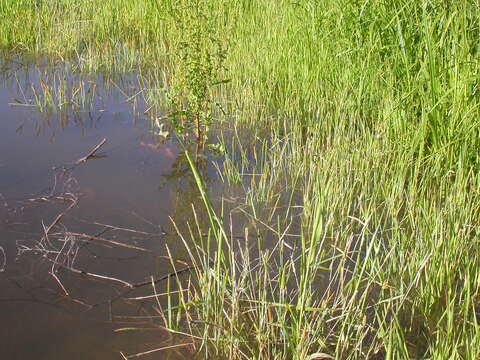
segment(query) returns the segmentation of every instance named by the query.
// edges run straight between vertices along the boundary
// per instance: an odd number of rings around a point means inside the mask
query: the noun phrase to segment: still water
[[[29,66],[17,60],[4,63],[0,87],[0,359],[39,360],[72,359],[121,359],[130,355],[173,345],[178,347],[145,355],[141,359],[180,359],[192,357],[192,348],[186,345],[186,339],[174,337],[159,327],[162,323],[156,311],[156,302],[131,298],[152,294],[152,286],[142,287],[127,294],[124,287],[113,279],[137,283],[160,277],[174,270],[170,260],[166,258],[168,245],[177,268],[188,266],[188,257],[172,226],[171,217],[182,227],[191,214],[192,203],[201,209],[200,199],[181,147],[173,140],[163,140],[151,126],[151,114],[142,101],[134,74],[107,81],[100,76],[93,78],[75,77],[62,67]],[[77,160],[84,156],[105,138],[107,142],[94,154],[98,157],[76,165]],[[216,184],[214,168],[203,163],[203,175],[210,187]],[[62,265],[108,278],[104,280],[72,272]],[[165,291],[165,284],[159,282],[156,289],[159,294]]]

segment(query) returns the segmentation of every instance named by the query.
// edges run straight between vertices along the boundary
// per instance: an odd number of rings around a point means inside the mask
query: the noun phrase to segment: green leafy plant
[[[219,104],[215,102],[212,96],[213,88],[217,85],[228,82],[222,78],[225,69],[223,64],[226,57],[226,41],[222,34],[222,29],[216,24],[218,13],[212,3],[204,0],[182,0],[168,4],[168,12],[173,19],[177,32],[181,36],[174,44],[174,48],[171,55],[173,62],[171,82],[167,92],[167,98],[174,109],[168,116],[173,122],[175,128],[181,135],[188,136],[193,131],[198,142],[204,142],[212,121],[212,112]]]

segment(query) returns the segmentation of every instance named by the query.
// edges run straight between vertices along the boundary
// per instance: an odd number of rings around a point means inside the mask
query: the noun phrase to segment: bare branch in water
[[[58,277],[53,270],[52,272],[51,270],[50,274],[57,282],[63,291],[65,295],[65,296],[69,296],[69,294],[68,292]]]
[[[166,280],[170,278],[176,277],[195,268],[195,266],[191,265],[193,266],[188,266],[173,272],[164,275],[156,279],[154,279],[147,281],[139,283],[133,284],[132,285],[133,288],[137,288],[142,287],[148,285],[156,284],[162,281]]]
[[[106,143],[107,139],[108,138],[105,138],[96,146],[85,156],[79,159],[75,162],[75,164],[79,164],[85,162],[94,157],[95,157],[95,153]]]
[[[48,240],[48,235],[52,228],[56,226],[62,217],[72,208],[78,203],[74,200],[63,212],[57,215],[57,216],[51,224],[46,228],[44,228],[44,236],[40,239],[40,243],[41,243],[45,240]]]
[[[182,343],[184,344],[179,344],[167,346],[151,350],[134,354],[126,356],[122,354],[122,355],[125,359],[129,359],[141,357],[145,355],[148,355],[153,353],[170,349],[174,348],[191,346],[194,344],[190,343]]]
[[[49,259],[49,261],[53,262],[54,264],[60,268],[64,269],[76,274],[83,276],[88,277],[99,280],[103,280],[117,283],[122,285],[126,287],[133,288],[134,286],[128,282],[123,280],[108,276],[93,273],[82,270],[79,270],[61,263],[54,263],[54,260]]]
[[[158,235],[158,234],[149,233],[132,229],[128,228],[120,227],[115,226],[101,223],[97,222],[93,222],[93,224],[106,227],[111,229],[120,231],[129,232],[137,234],[145,235],[154,236]],[[163,235],[165,235],[163,233],[159,235]]]
[[[136,246],[118,242],[100,237],[96,236],[92,236],[87,234],[76,233],[70,232],[65,232],[64,235],[77,237],[87,239],[87,241],[96,241],[105,243],[116,246],[140,251],[145,252],[152,252],[151,250]]]

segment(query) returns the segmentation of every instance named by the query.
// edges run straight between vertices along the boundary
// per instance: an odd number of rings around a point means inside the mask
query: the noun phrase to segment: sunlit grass
[[[188,330],[203,338],[204,352],[225,358],[288,359],[328,358],[443,359],[475,359],[480,357],[479,299],[480,117],[480,4],[476,1],[409,1],[403,0],[360,2],[342,1],[204,0],[216,9],[209,26],[222,30],[227,48],[223,78],[232,82],[212,90],[211,98],[222,103],[228,114],[217,117],[229,130],[222,139],[226,157],[220,172],[225,183],[244,188],[237,207],[248,220],[244,237],[232,237],[222,212],[212,204],[199,176],[195,177],[206,205],[210,223],[210,237],[204,238],[193,217],[191,233],[183,239],[197,267],[196,284],[177,284],[190,290],[181,297],[172,297],[179,307],[167,309],[169,327],[175,327],[177,314],[188,321]],[[81,71],[138,71],[150,88],[143,93],[148,102],[161,104],[176,68],[173,53],[182,36],[167,10],[173,2],[111,0],[100,3],[92,0],[28,1],[0,0],[0,45],[10,51],[44,54],[78,63]]]

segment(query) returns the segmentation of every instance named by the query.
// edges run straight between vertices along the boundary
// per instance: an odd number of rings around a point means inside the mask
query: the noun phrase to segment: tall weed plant
[[[196,269],[196,282],[178,282],[177,286],[188,291],[170,294],[171,306],[165,309],[172,330],[178,330],[174,319],[184,319],[191,335],[198,337],[204,356],[237,359],[480,359],[480,257],[478,253],[480,210],[480,4],[478,0],[387,0],[357,1],[335,0],[217,0],[143,1],[109,0],[100,4],[90,0],[64,0],[52,8],[51,2],[0,0],[0,44],[20,52],[48,53],[90,64],[89,69],[106,68],[105,64],[125,64],[146,74],[153,91],[162,80],[173,110],[170,114],[179,131],[205,138],[214,117],[217,84],[225,79],[225,66],[232,81],[220,90],[236,139],[225,138],[226,159],[221,176],[244,190],[235,207],[248,221],[238,234],[213,204],[199,176],[195,176],[210,220],[209,230],[201,229],[193,216],[191,233],[184,240]],[[255,140],[243,141],[242,130]],[[23,19],[34,18],[28,27]]]
[[[207,0],[181,0],[164,3],[165,12],[170,15],[178,37],[171,42],[170,54],[172,63],[170,81],[167,90],[167,97],[175,109],[169,116],[180,134],[186,134],[194,131],[197,141],[203,142],[208,134],[208,130],[213,120],[212,114],[215,107],[221,106],[215,101],[214,92],[214,87],[228,81],[223,78],[225,71],[224,64],[227,52],[226,26],[220,26],[223,3],[215,4]]]

